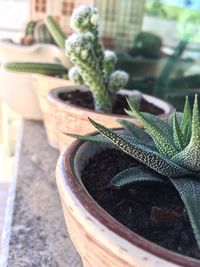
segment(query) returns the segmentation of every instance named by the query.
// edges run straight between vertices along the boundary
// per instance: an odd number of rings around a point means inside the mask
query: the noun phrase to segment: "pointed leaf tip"
[[[179,125],[176,111],[175,110],[173,117],[173,134],[175,143],[179,150],[180,151],[181,151],[187,146],[187,142],[186,142],[184,137],[181,131],[180,125]]]
[[[186,96],[185,104],[184,106],[183,115],[181,123],[181,131],[187,143],[188,144],[190,140],[191,136],[192,117],[192,114],[189,102],[188,96]]]
[[[142,112],[140,112],[133,106],[128,102],[131,110],[129,111],[126,110],[126,113],[131,116],[135,116],[144,127],[146,131],[152,138],[157,148],[160,152],[162,154],[170,158],[174,156],[175,154],[179,152],[174,143],[172,130],[171,129],[169,125],[159,118],[154,115]]]

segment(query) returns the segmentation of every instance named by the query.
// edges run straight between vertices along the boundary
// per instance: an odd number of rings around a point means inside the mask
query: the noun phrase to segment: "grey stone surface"
[[[80,259],[75,250],[69,238],[65,224],[58,192],[56,187],[55,172],[56,163],[59,155],[57,151],[50,147],[47,142],[43,124],[39,122],[29,121],[25,121],[22,142],[22,146],[19,161],[16,194],[10,243],[8,261],[8,267],[78,267],[82,266]]]

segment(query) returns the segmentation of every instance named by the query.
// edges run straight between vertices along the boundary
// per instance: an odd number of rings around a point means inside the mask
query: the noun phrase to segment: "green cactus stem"
[[[21,43],[25,45],[29,45],[35,43],[44,43],[55,44],[55,42],[50,32],[47,27],[44,23],[43,21],[32,21],[28,22],[26,27],[25,30],[25,35],[22,39],[21,37]]]
[[[70,58],[72,62],[76,65],[85,83],[91,90],[94,98],[95,104],[95,109],[98,111],[103,110],[108,112],[112,112],[112,97],[109,91],[106,89],[102,72],[98,64],[94,51],[92,44],[92,35],[90,34],[76,33],[69,37],[66,43],[66,53]]]
[[[65,41],[66,37],[64,32],[63,32],[61,28],[58,24],[53,18],[52,16],[47,16],[45,19],[45,23],[52,36],[54,40],[60,48],[64,49],[65,47]]]
[[[29,21],[26,26],[25,29],[25,36],[31,35],[32,36],[33,36],[35,28],[37,24],[37,22],[35,21]]]
[[[83,33],[86,32],[90,32],[93,34],[94,38],[94,50],[100,66],[102,69],[103,64],[104,54],[103,48],[99,38],[99,19],[98,10],[94,7],[83,5],[76,9],[75,9],[72,15],[70,22],[71,26],[75,31],[79,31]]]
[[[81,84],[87,85],[92,92],[95,104],[95,110],[98,111],[111,112],[116,99],[116,95],[117,91],[125,86],[128,80],[128,74],[122,71],[117,71],[113,72],[116,61],[116,56],[114,52],[110,51],[104,51],[98,36],[98,13],[96,8],[85,6],[81,6],[73,11],[71,21],[71,25],[77,32],[71,35],[66,41],[66,45],[65,50],[67,55],[76,67],[70,74],[69,78],[77,82],[81,81]]]
[[[6,62],[5,64],[4,62],[4,67],[6,70],[18,72],[37,73],[48,75],[62,75],[67,74],[68,71],[63,65],[50,63],[46,63],[28,62]]]
[[[33,36],[36,43],[44,43],[55,44],[55,42],[51,35],[51,34],[46,26],[42,21],[41,23],[37,23],[37,25],[35,27]]]
[[[175,65],[180,58],[182,54],[187,46],[189,41],[189,37],[185,38],[182,39],[177,46],[174,52],[169,58],[166,63],[162,71],[155,84],[155,86],[153,90],[153,94],[159,97],[164,98],[166,94],[169,89],[171,81],[170,78],[171,74],[174,69]]]

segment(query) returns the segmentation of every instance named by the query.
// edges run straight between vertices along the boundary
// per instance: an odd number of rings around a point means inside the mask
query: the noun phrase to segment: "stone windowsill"
[[[3,233],[3,245],[0,256],[0,266],[5,267],[78,267],[82,266],[80,259],[68,235],[64,220],[62,209],[56,185],[55,174],[56,163],[59,155],[57,151],[50,147],[47,142],[43,124],[40,122],[28,121],[24,121],[23,131],[21,139],[18,145],[17,167],[13,176],[12,185],[10,189],[6,213],[5,227]]]

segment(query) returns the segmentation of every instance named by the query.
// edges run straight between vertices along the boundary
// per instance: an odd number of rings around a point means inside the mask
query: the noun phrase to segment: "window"
[[[74,3],[69,1],[63,1],[62,4],[62,12],[61,10],[62,14],[62,15],[69,16],[71,15],[74,8]]]
[[[46,0],[34,0],[36,1],[35,4],[35,11],[38,12],[44,12],[42,13],[46,12]]]
[[[3,38],[9,38],[14,37],[15,39],[15,35],[18,39],[18,33],[24,29],[24,26],[26,22],[29,18],[29,0],[0,0],[0,39]]]

